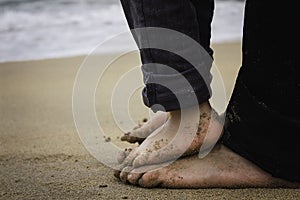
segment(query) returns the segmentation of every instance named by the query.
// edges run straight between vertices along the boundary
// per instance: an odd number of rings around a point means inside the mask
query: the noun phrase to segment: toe
[[[118,170],[114,170],[114,171],[113,175],[117,178],[120,179],[120,175],[121,171]]]
[[[129,182],[130,183],[134,185],[137,185],[138,183],[138,181],[143,174],[144,173],[135,173],[133,169],[129,174],[128,173],[127,179]]]
[[[133,149],[130,153],[129,151],[129,153],[125,159],[124,160],[122,164],[120,165],[124,166],[123,168],[127,166],[132,166],[132,164],[135,158],[139,155],[138,148]]]
[[[132,165],[136,168],[146,165],[148,165],[152,164],[151,160],[149,160],[149,153],[141,153],[140,155],[136,156],[137,157],[133,160]]]
[[[142,187],[150,188],[154,187],[159,186],[160,182],[159,177],[159,172],[157,171],[151,171],[153,172],[148,172],[146,173],[139,179],[138,184]]]
[[[118,163],[120,164],[124,162],[124,161],[133,149],[129,148],[124,149],[126,150],[120,152],[117,158]]]
[[[117,160],[120,165],[123,161],[124,161],[127,156],[126,157],[125,151],[123,151],[119,153],[117,157]]]
[[[166,165],[147,165],[145,166],[141,166],[143,167],[133,169],[128,175],[128,177],[127,177],[129,182],[134,185],[138,184],[139,179],[141,178],[144,173],[154,171],[160,169]]]
[[[121,171],[120,176],[121,181],[126,182],[127,182],[128,177],[127,179],[127,177],[130,172],[133,168],[132,166],[127,166],[129,167],[126,167]]]
[[[167,113],[160,113],[156,115],[152,118],[152,119],[143,124],[140,124],[136,127],[130,132],[129,133],[125,133],[121,138],[122,141],[126,141],[130,143],[134,143],[138,142],[140,144],[154,131],[160,127],[166,122],[169,117],[169,114]]]
[[[136,168],[137,168],[148,165],[164,166],[164,165],[173,161],[180,157],[175,154],[175,155],[170,154],[172,153],[164,152],[164,150],[160,150],[158,151],[148,152],[144,152],[136,156],[137,157],[133,160],[132,165],[133,166]]]
[[[126,167],[128,166],[126,165],[124,165],[123,163],[118,165],[114,168],[113,174],[116,178],[120,179],[120,177],[122,170]]]

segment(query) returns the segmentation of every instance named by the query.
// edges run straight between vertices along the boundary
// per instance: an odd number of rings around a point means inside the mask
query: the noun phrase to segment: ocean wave
[[[118,0],[18,0],[0,0],[0,61],[24,60],[66,56],[82,54],[87,54],[100,43],[106,39],[121,32],[128,30],[128,27],[124,15]],[[241,39],[243,3],[234,1],[222,1],[216,3],[216,10],[213,25],[213,42],[218,42],[236,40]],[[106,50],[109,51],[115,51],[126,48],[129,45],[125,42],[118,41]]]

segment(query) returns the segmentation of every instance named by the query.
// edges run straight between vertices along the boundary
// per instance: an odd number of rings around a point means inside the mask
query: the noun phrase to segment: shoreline
[[[56,59],[70,59],[80,57],[85,57],[89,55],[90,54],[81,53],[77,53],[79,54],[65,55],[57,56],[53,56],[37,58],[23,59],[9,60],[5,60],[1,61],[0,59],[0,64],[10,63],[14,63],[19,62],[17,63],[24,62],[40,61],[44,61]],[[239,44],[242,42],[239,40],[227,40],[229,41],[219,42],[215,42],[211,44],[212,47],[217,46],[229,44]],[[119,53],[118,51],[112,51],[110,52],[102,52],[97,55],[115,55]]]

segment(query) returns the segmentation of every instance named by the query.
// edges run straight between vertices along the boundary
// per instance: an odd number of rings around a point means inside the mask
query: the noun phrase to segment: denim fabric
[[[187,35],[199,43],[207,51],[208,55],[212,56],[213,52],[210,47],[211,25],[214,7],[214,0],[205,1],[189,0],[121,0],[125,15],[130,28],[158,27],[171,29]],[[173,92],[167,88],[158,84],[150,83],[146,77],[152,77],[153,81],[163,74],[166,79],[170,80],[170,84],[175,84],[178,89],[176,95],[185,96],[189,96],[189,92],[185,90],[183,85],[176,83],[176,77],[171,73],[164,73],[161,65],[154,65],[157,63],[166,65],[181,73],[190,83],[197,97],[198,104],[208,100],[211,95],[210,85],[211,79],[210,70],[212,62],[205,63],[207,64],[201,68],[206,70],[205,74],[209,74],[204,77],[199,74],[193,66],[185,60],[174,53],[156,49],[141,49],[140,52],[143,65],[142,69],[144,77],[145,87],[143,91],[143,99],[146,106],[150,107],[157,104],[161,105],[165,111],[177,110],[181,108]],[[140,39],[144,40],[148,39],[146,34],[134,35],[136,41]],[[195,106],[196,101],[189,103],[187,100],[184,107]],[[152,107],[155,112],[158,107]],[[188,48],[181,51],[189,51]]]
[[[299,143],[300,135],[300,69],[298,55],[298,51],[294,50],[293,46],[299,43],[299,30],[293,29],[299,18],[299,12],[292,2],[271,2],[256,0],[248,0],[246,3],[243,36],[243,61],[227,111],[227,117],[229,124],[224,134],[223,143],[231,149],[253,162],[274,176],[292,181],[300,182],[300,163],[299,159],[300,147]]]

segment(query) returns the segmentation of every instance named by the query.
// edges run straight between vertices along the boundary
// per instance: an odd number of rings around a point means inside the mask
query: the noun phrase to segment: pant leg
[[[274,176],[292,181],[300,182],[300,164],[299,159],[300,147],[299,143],[300,125],[300,89],[298,52],[293,50],[293,46],[299,43],[299,32],[293,28],[299,19],[298,12],[292,7],[296,7],[293,2],[287,2],[281,3],[256,0],[248,0],[246,3],[245,14],[243,44],[243,62],[227,111],[227,117],[229,124],[225,131],[223,138],[223,143],[231,149],[241,155],[250,160]]]
[[[210,29],[214,8],[214,4],[213,0],[207,0],[203,1],[197,0],[121,0],[122,5],[126,18],[131,29],[150,27],[157,27],[166,28],[180,32],[189,36],[202,45],[211,57],[213,53],[210,47],[210,43],[211,29]],[[185,90],[183,85],[178,84],[175,77],[170,73],[163,70],[160,65],[151,64],[156,63],[167,65],[180,73],[189,81],[196,95],[199,104],[209,99],[211,95],[210,84],[211,80],[211,76],[203,77],[187,61],[171,52],[155,49],[140,49],[141,59],[143,64],[142,69],[144,77],[145,87],[143,91],[143,98],[145,105],[156,111],[152,106],[158,104],[162,106],[167,111],[180,109],[179,103],[173,92],[163,86],[158,84],[150,83],[146,77],[151,76],[154,80],[158,77],[164,76],[171,84],[176,85],[177,89],[176,94],[182,96],[188,96],[189,91]],[[141,34],[139,35],[133,35],[135,39],[139,38],[143,40],[147,40],[147,34]],[[204,67],[207,72],[203,74],[210,74],[211,62],[208,62]],[[187,103],[184,107],[194,106],[194,103]]]

